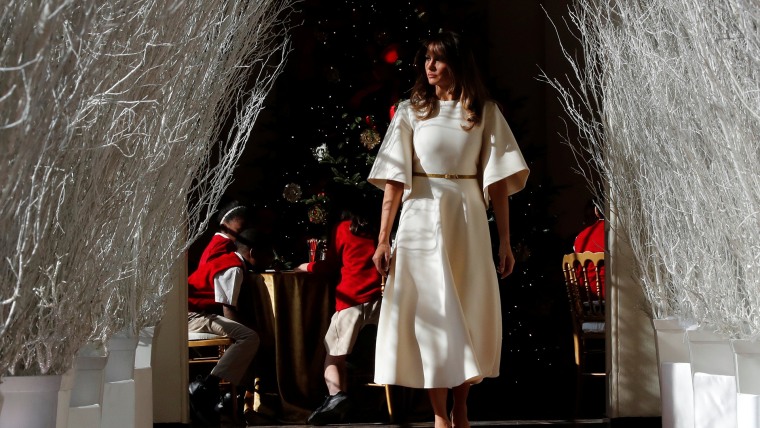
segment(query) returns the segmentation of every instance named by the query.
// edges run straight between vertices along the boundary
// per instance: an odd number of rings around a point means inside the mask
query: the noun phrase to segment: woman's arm
[[[378,271],[384,276],[387,274],[391,254],[390,247],[390,236],[397,212],[400,204],[404,189],[404,184],[396,181],[387,180],[385,185],[384,194],[381,211],[381,221],[377,249],[373,257],[373,261]]]
[[[512,272],[515,262],[510,243],[509,220],[509,205],[507,181],[506,178],[487,186],[497,226],[499,239],[499,254],[498,252],[499,263],[497,269],[502,279]]]

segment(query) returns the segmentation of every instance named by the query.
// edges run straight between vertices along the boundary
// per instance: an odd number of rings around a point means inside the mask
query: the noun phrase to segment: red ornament
[[[385,62],[389,64],[393,64],[399,59],[398,48],[397,44],[391,44],[382,52],[382,56]]]
[[[389,112],[390,119],[392,120],[395,115],[397,107],[395,104],[391,106]]]

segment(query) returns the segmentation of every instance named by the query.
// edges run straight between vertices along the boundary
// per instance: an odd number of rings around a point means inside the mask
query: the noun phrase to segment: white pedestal
[[[694,374],[694,388],[695,428],[730,428],[737,427],[737,403],[736,384],[734,376],[715,375],[698,372]]]
[[[133,428],[135,425],[135,383],[133,379],[105,383],[103,394],[103,403],[101,421],[101,428]]]
[[[689,349],[686,330],[677,319],[654,319],[653,324],[655,331],[657,353],[660,379],[660,387],[662,407],[662,428],[694,428],[694,415],[693,388]]]
[[[101,428],[101,406],[97,404],[87,406],[73,407],[69,407],[69,414],[68,423],[71,428]]]
[[[735,357],[737,384],[737,419],[739,428],[760,428],[760,342],[755,341],[735,340],[731,342]]]
[[[729,340],[712,332],[707,328],[703,330],[694,330],[688,332],[694,389],[695,428],[732,428],[737,427],[737,392],[734,357],[733,351]]]
[[[738,428],[760,428],[760,395],[739,393],[737,395],[737,416]]]
[[[662,428],[694,428],[694,399],[691,366],[689,363],[667,363],[660,363],[660,373],[662,408]]]
[[[0,385],[0,427],[48,428],[56,426],[58,396],[62,379],[62,375],[43,375],[41,376],[4,376]]]

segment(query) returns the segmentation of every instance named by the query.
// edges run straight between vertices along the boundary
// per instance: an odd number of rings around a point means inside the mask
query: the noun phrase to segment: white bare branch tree
[[[289,20],[293,0],[228,1],[176,0],[111,0],[106,2],[58,0],[8,1],[0,8],[0,166],[0,249],[0,373],[21,374],[60,373],[70,367],[73,356],[86,341],[103,340],[124,329],[132,333],[145,326],[157,323],[161,319],[171,266],[205,228],[231,178],[231,174],[247,142],[255,139],[251,132],[266,95],[282,69],[289,50]]]
[[[677,317],[685,321],[701,323],[729,336],[750,339],[760,337],[760,146],[757,140],[760,126],[760,4],[750,0],[676,0],[654,1],[578,0],[570,14],[572,27],[583,45],[582,60],[566,52],[575,74],[566,77],[542,76],[556,89],[569,117],[580,128],[581,138],[577,151],[580,166],[592,168],[607,182],[609,206],[616,219],[617,232],[630,243],[635,255],[635,275],[640,281],[654,317]]]

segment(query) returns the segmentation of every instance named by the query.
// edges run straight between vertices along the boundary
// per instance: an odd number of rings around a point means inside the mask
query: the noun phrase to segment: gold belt
[[[477,178],[477,175],[451,174],[432,174],[420,172],[413,172],[413,176],[433,178],[457,179],[473,179]]]

